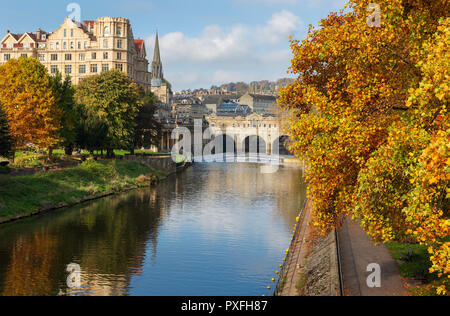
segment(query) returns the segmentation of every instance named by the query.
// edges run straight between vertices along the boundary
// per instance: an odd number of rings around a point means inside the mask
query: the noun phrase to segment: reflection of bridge
[[[274,154],[282,154],[286,155],[290,154],[287,148],[289,143],[289,136],[282,133],[282,121],[278,116],[268,115],[251,114],[247,116],[218,116],[214,114],[206,117],[202,129],[204,132],[203,148],[213,154],[222,153],[243,153],[248,152]],[[178,127],[184,127],[191,131],[192,137],[192,144],[194,144],[194,124],[191,122],[186,122],[179,124],[173,123],[164,124],[163,129],[163,134],[159,149],[169,151],[174,145],[176,140],[171,138],[172,130]]]

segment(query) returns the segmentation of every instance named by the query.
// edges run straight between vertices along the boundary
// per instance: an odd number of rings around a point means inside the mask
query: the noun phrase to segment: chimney
[[[42,33],[40,27],[39,27],[36,33],[36,36],[39,41],[41,38]]]
[[[10,30],[8,28],[7,33],[8,34],[10,34]]]

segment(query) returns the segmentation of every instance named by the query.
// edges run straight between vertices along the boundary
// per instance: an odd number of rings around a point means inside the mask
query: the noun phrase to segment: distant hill
[[[212,86],[210,90],[223,90],[236,93],[244,93],[248,92],[257,94],[276,93],[282,88],[295,81],[289,78],[283,78],[273,82],[268,80],[256,81],[252,82],[249,84],[244,82],[230,83],[224,84],[220,86]]]

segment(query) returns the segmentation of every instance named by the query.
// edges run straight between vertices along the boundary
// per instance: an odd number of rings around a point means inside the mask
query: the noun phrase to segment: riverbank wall
[[[136,161],[144,163],[149,166],[157,170],[160,170],[168,173],[169,174],[176,172],[177,168],[177,163],[173,161],[172,157],[170,156],[156,156],[136,155],[125,155],[123,159],[125,160],[132,161]]]
[[[312,202],[308,201],[300,216],[299,224],[289,249],[284,268],[275,295],[280,296],[341,296],[340,281],[340,274],[338,245],[335,230],[331,232],[325,237],[318,235],[314,228],[312,210]]]

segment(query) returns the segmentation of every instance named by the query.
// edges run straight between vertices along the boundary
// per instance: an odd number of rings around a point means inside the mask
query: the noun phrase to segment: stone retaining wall
[[[124,158],[126,160],[143,162],[155,169],[164,171],[170,174],[171,173],[176,172],[177,166],[177,164],[173,161],[171,156],[154,156],[134,155],[125,155]]]
[[[340,296],[340,285],[336,235],[334,229],[327,237],[317,241],[312,245],[307,260],[305,270],[305,276],[306,282],[304,292],[306,296]]]

